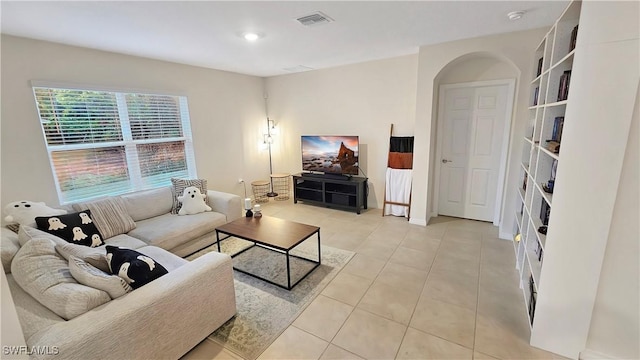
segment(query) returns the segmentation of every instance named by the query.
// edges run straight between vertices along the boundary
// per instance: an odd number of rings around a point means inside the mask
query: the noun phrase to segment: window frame
[[[197,173],[189,109],[187,96],[165,92],[107,88],[92,86],[31,81],[31,85],[37,113],[37,120],[41,131],[60,205],[64,205],[98,198],[106,196],[113,196],[126,193],[169,186],[171,183],[169,178],[163,183],[154,183],[151,187],[144,184],[137,145],[148,144],[158,144],[174,142],[183,142],[188,178],[197,178]],[[60,90],[69,90],[107,92],[115,94],[122,140],[116,141],[94,142],[75,144],[50,145],[47,136],[41,115],[36,92],[37,88]],[[129,177],[130,188],[122,192],[98,193],[94,196],[69,200],[62,189],[54,163],[52,153],[77,150],[90,150],[114,147],[124,147],[127,170]],[[126,99],[127,94],[176,97],[179,104],[179,114],[182,131],[182,136],[164,137],[135,140],[133,137]]]

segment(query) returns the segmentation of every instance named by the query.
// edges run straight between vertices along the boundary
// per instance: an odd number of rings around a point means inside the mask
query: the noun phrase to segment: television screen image
[[[302,163],[304,171],[318,172],[349,175],[358,175],[358,154],[359,140],[358,136],[302,136],[301,140],[302,154]]]

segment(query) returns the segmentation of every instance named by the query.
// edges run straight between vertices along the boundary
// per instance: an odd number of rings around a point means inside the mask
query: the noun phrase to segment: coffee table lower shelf
[[[230,234],[223,231],[217,231],[218,247],[218,251],[221,252],[221,242],[227,239],[220,240],[220,233],[226,234],[253,243],[250,247],[245,248],[238,252],[230,255],[234,259],[233,264],[234,270],[238,271],[284,289],[291,290],[317,268],[321,265],[321,250],[320,235],[319,230],[304,239],[303,239],[295,246],[288,249],[281,249],[269,244],[263,244],[255,240],[242,237],[235,234]],[[258,256],[268,261],[269,253],[275,253],[284,255],[286,259],[286,284],[279,283],[274,280],[258,274],[257,272],[250,269],[243,268],[238,264],[243,255],[260,250],[266,256]],[[308,258],[291,253],[291,250],[315,234],[317,235],[317,245],[318,255],[317,260]],[[297,279],[292,279],[292,262],[297,262],[299,267],[302,262],[313,265]]]

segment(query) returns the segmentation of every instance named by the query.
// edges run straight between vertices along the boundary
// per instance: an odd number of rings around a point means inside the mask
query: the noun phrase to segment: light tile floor
[[[321,244],[356,252],[355,256],[307,308],[258,359],[559,359],[563,358],[528,345],[530,332],[522,294],[519,288],[512,242],[498,239],[498,229],[489,223],[446,217],[433,218],[427,227],[412,225],[403,218],[390,216],[382,217],[380,209],[371,209],[359,214],[284,201],[272,201],[262,206],[264,214],[321,227]],[[186,355],[183,359],[240,359],[236,356],[209,340],[205,340]]]

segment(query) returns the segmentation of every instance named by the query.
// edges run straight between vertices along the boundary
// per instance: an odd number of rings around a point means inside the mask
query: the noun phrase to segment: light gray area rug
[[[208,337],[247,360],[254,360],[287,328],[349,261],[355,253],[326,246],[321,246],[321,256],[322,264],[299,283],[290,291],[234,270],[237,311],[236,316],[230,320]],[[278,283],[286,284],[286,262],[285,255],[257,247],[254,247],[234,258],[234,266],[253,271],[259,269],[262,276]],[[316,237],[312,237],[296,248],[292,254],[317,261],[318,250]],[[250,242],[231,237],[222,241],[222,252],[234,254],[250,246]],[[292,285],[315,264],[291,257]],[[208,252],[217,250],[216,244],[186,258],[191,260]]]

